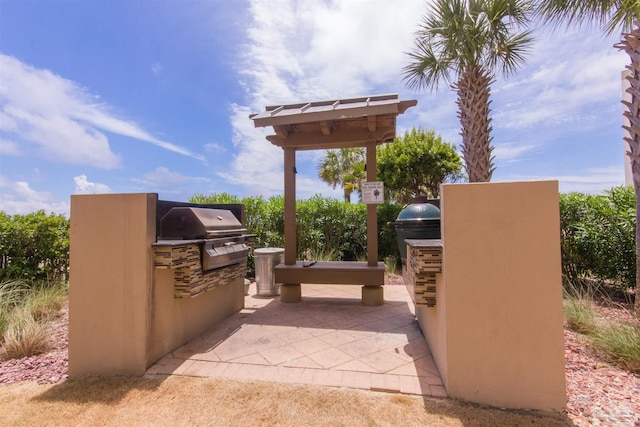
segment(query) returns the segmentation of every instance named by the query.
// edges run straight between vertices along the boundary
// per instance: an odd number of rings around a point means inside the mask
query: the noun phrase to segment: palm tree
[[[422,20],[416,37],[414,50],[410,53],[411,63],[403,68],[404,78],[411,89],[426,89],[437,90],[439,85],[444,82],[450,85],[457,94],[458,117],[460,121],[462,141],[461,148],[467,174],[470,182],[489,182],[495,168],[493,164],[490,109],[490,86],[495,80],[496,69],[500,69],[506,77],[524,63],[524,57],[532,43],[531,32],[525,29],[534,6],[531,0],[435,0]]]
[[[318,174],[321,179],[330,185],[335,189],[338,185],[342,186],[344,193],[344,200],[349,203],[353,192],[360,192],[362,182],[365,181],[365,156],[364,149],[360,148],[343,148],[336,150],[328,150],[324,158],[318,167]]]
[[[629,72],[626,78],[629,84],[627,91],[631,97],[629,102],[622,101],[625,106],[624,117],[628,120],[623,126],[626,132],[624,139],[630,150],[626,153],[630,157],[633,182],[636,196],[636,267],[635,310],[640,315],[640,303],[638,297],[640,290],[640,226],[640,163],[640,2],[636,0],[540,0],[539,7],[539,12],[542,18],[553,25],[558,25],[564,22],[568,24],[595,24],[601,26],[605,33],[609,35],[621,30],[621,41],[614,46],[630,56],[630,64],[626,67]]]

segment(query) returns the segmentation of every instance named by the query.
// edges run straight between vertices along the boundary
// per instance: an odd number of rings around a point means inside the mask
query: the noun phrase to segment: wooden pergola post
[[[296,169],[295,160],[296,150],[293,148],[284,148],[284,232],[285,246],[284,261],[285,265],[295,265],[297,260],[296,235]]]
[[[373,204],[367,204],[367,260],[369,266],[376,266],[378,262],[378,241],[377,218],[377,205]],[[366,176],[368,182],[376,181],[377,177],[376,176],[377,167],[376,162],[376,150],[377,142],[371,142],[366,145]]]

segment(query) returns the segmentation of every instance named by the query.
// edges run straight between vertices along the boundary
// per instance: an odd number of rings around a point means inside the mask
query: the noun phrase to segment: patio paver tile
[[[274,365],[278,365],[303,356],[303,354],[299,351],[290,345],[286,345],[278,347],[267,349],[259,352],[270,364]]]
[[[146,372],[150,375],[184,375],[323,385],[442,397],[446,397],[446,392],[425,340],[415,319],[413,305],[405,288],[400,286],[385,287],[385,303],[381,307],[362,306],[360,286],[302,284],[303,300],[298,304],[283,304],[278,297],[268,298],[245,297],[245,308],[162,359]],[[255,293],[255,282],[250,287]]]
[[[311,359],[326,369],[328,368],[332,368],[353,359],[352,357],[339,349],[335,348],[328,348],[328,349],[312,354],[308,355]]]

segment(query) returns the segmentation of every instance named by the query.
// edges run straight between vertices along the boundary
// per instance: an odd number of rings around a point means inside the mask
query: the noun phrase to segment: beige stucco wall
[[[450,397],[502,407],[556,411],[565,409],[566,401],[563,331],[558,185],[556,181],[534,182],[442,185],[443,274],[438,279],[438,295],[436,308],[417,307],[417,315],[430,344]]]
[[[149,359],[155,361],[195,337],[214,324],[223,320],[244,307],[244,279],[238,279],[231,283],[220,286],[191,299],[174,299],[173,282],[173,269],[156,269],[152,295],[153,299],[151,321]]]
[[[446,317],[447,307],[445,303],[446,299],[446,287],[443,283],[443,274],[436,274],[436,306],[431,308],[416,306],[416,313],[421,329],[426,339],[445,386],[448,378],[447,349],[447,340]]]
[[[71,377],[89,374],[143,374],[146,368],[147,358],[147,339],[149,332],[149,318],[153,269],[151,244],[155,241],[155,218],[157,194],[110,194],[106,195],[75,195],[71,197],[70,232],[70,278],[69,373]]]
[[[157,193],[138,194],[76,195],[71,197],[70,272],[69,376],[74,377],[89,375],[141,375],[155,361],[244,306],[244,285],[240,279],[190,299],[175,299],[173,292],[173,270],[154,268],[152,244],[155,240]]]

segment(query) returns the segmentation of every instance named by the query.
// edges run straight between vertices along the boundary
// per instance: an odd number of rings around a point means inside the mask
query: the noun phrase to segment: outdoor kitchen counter
[[[442,248],[443,244],[441,239],[406,239],[405,242],[408,246],[412,247],[421,248]]]
[[[191,240],[161,240],[153,244],[154,260],[154,266],[158,269],[173,269],[174,298],[192,298],[217,287],[234,282],[246,276],[247,264],[246,257],[242,262],[209,271],[203,271],[202,265],[201,248],[206,239],[195,239]]]
[[[206,239],[179,240],[178,239],[174,240],[159,240],[151,245],[155,247],[164,246],[177,246],[193,244],[199,244],[205,242]]]

